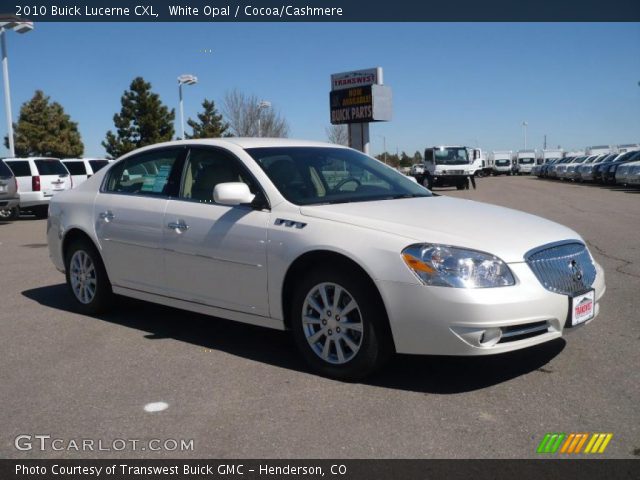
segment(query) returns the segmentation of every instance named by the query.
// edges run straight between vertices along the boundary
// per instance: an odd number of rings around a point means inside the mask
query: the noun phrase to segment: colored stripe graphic
[[[613,435],[610,433],[594,433],[587,446],[584,453],[603,453],[611,439]]]
[[[552,454],[556,453],[569,454],[577,454],[581,453],[591,454],[604,452],[613,437],[613,433],[569,433],[571,434],[553,432],[545,434],[536,451],[539,454]]]
[[[556,453],[566,435],[565,433],[547,433],[539,445],[536,453],[540,453],[551,454]]]

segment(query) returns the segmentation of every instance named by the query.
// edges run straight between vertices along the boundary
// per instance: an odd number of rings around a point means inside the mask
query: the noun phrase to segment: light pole
[[[184,113],[183,104],[183,100],[182,85],[195,85],[198,80],[196,76],[189,74],[183,74],[178,77],[179,91],[179,107],[180,113],[181,135],[181,139],[184,140],[185,136]]]
[[[266,109],[271,108],[271,102],[263,100],[258,103],[257,108],[258,106],[258,137],[262,137],[261,122],[261,112]]]
[[[271,102],[263,100],[258,103],[257,108],[258,106],[258,137],[262,137],[261,124],[261,114],[262,110],[267,109],[271,107]]]
[[[34,29],[33,22],[20,20],[18,17],[13,17],[6,21],[0,21],[0,31],[2,58],[2,65],[4,85],[5,109],[7,125],[7,132],[10,156],[15,158],[15,152],[14,137],[12,119],[9,76],[7,51],[5,33],[6,29],[12,29],[18,33],[26,33]]]
[[[527,129],[528,123],[525,121],[523,121],[522,124],[524,135],[524,148],[526,151],[527,147]]]

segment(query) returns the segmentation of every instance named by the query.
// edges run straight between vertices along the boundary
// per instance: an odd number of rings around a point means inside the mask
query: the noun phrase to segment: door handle
[[[106,212],[102,212],[99,214],[99,218],[106,221],[107,222],[109,222],[115,218],[114,214],[110,211],[104,211]]]
[[[166,226],[170,229],[180,231],[185,231],[189,229],[188,225],[182,221],[176,223],[174,222],[170,223]]]

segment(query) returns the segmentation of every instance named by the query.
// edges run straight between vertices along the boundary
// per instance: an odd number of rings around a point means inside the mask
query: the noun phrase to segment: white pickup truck
[[[472,167],[468,153],[468,149],[464,146],[437,146],[425,148],[424,161],[424,173],[415,175],[416,180],[421,184],[430,189],[434,187],[447,186],[454,186],[459,190],[466,188],[469,176],[472,176]]]

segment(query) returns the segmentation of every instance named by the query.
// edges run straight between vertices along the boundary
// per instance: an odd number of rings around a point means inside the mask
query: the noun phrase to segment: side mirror
[[[255,197],[250,191],[247,184],[240,182],[230,182],[228,183],[221,183],[216,185],[214,189],[213,196],[215,202],[224,205],[234,206],[242,204],[248,204],[252,202]]]

